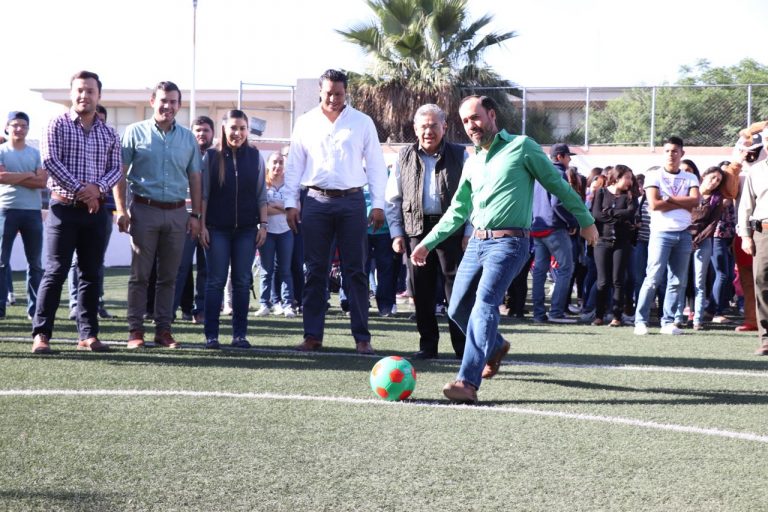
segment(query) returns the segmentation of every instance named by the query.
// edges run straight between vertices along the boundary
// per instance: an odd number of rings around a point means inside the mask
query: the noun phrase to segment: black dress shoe
[[[438,354],[436,353],[421,350],[413,354],[413,358],[421,360],[436,359],[438,358]]]

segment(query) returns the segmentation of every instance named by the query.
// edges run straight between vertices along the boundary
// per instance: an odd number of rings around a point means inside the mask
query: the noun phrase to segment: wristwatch
[[[201,213],[197,213],[191,212],[190,215],[190,217],[200,220],[202,216]]]

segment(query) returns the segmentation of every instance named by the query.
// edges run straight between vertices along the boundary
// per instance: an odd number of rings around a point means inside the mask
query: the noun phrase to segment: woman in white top
[[[280,152],[273,152],[267,162],[266,184],[267,200],[267,213],[268,217],[266,242],[259,248],[260,260],[260,307],[255,316],[266,316],[272,312],[290,317],[296,316],[292,308],[293,298],[293,288],[291,268],[291,261],[293,249],[294,235],[289,226],[286,219],[284,189],[284,158]],[[272,305],[272,285],[280,287],[279,302]]]

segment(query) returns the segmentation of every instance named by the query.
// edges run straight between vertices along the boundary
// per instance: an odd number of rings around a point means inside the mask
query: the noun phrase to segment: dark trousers
[[[91,215],[86,209],[65,205],[52,201],[45,224],[47,247],[45,271],[39,287],[36,309],[32,325],[32,335],[43,334],[51,338],[54,326],[55,315],[60,303],[62,288],[68,274],[74,253],[77,254],[78,283],[77,298],[77,329],[81,340],[98,336],[99,329],[98,314],[99,288],[99,272],[103,263],[107,239],[106,216],[110,214],[104,208]]]
[[[328,283],[331,261],[331,249],[335,239],[343,263],[341,270],[348,300],[352,335],[356,343],[369,342],[371,337],[368,327],[368,277],[364,269],[367,256],[367,224],[365,199],[362,191],[341,197],[327,197],[311,189],[306,197],[302,213],[302,231],[304,238],[304,256],[307,269],[307,278],[302,296],[304,336],[322,341],[324,333]]]
[[[419,334],[419,349],[432,354],[438,353],[439,331],[437,319],[435,315],[436,299],[435,291],[439,276],[443,276],[445,295],[450,303],[455,278],[462,255],[462,235],[448,238],[428,253],[425,266],[415,266],[407,259],[412,292],[414,300],[417,327]],[[466,338],[464,334],[454,321],[449,319],[449,329],[451,341],[455,353],[459,359],[463,356]],[[409,242],[411,252],[420,243],[423,237],[410,237]]]
[[[755,254],[753,258],[754,290],[756,301],[756,314],[758,326],[758,335],[762,343],[768,342],[768,233],[764,232],[754,232],[753,237],[755,244]],[[746,300],[747,289],[745,289],[745,322],[746,320]]]
[[[596,318],[602,318],[605,314],[609,300],[609,291],[613,288],[612,310],[614,319],[621,320],[625,302],[625,286],[628,267],[629,255],[632,248],[630,241],[615,241],[600,239],[594,247],[594,256],[597,272]]]

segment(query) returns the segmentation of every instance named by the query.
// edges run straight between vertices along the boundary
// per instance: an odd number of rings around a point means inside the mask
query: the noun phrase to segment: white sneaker
[[[278,316],[284,314],[285,310],[282,306],[281,304],[275,304],[272,309],[271,313]]]
[[[566,317],[549,317],[548,320],[550,323],[563,324],[574,324],[576,323],[576,319],[574,319]]]
[[[231,305],[224,305],[221,313],[222,315],[229,316],[233,314],[233,311]]]
[[[595,310],[592,310],[592,311],[581,314],[580,319],[579,317],[580,322],[589,323],[590,323],[595,320],[596,316]]]
[[[663,326],[662,326],[660,330],[661,334],[674,335],[680,335],[684,332],[673,324],[667,324]]]
[[[633,331],[634,335],[642,336],[648,334],[648,329],[646,325],[647,324],[639,323],[637,324],[636,324]]]
[[[398,311],[397,306],[397,304],[393,304],[391,311],[392,316],[393,315],[396,315]]]
[[[567,306],[570,313],[575,314],[580,314],[582,310],[581,306],[572,304]]]
[[[267,316],[270,314],[270,310],[268,306],[264,305],[262,305],[254,314],[254,316],[259,317]]]
[[[292,308],[288,307],[284,307],[286,308],[283,308],[283,315],[287,318],[292,318],[296,317],[296,315]]]

